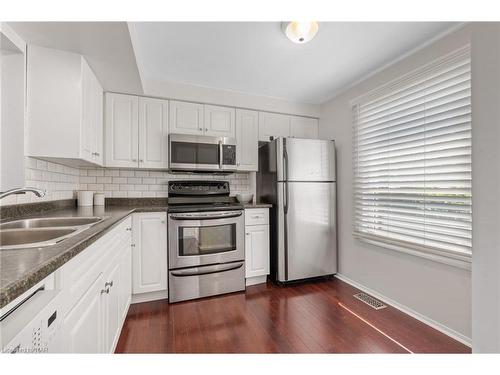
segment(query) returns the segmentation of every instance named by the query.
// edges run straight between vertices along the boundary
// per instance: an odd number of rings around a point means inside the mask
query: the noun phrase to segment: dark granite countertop
[[[132,202],[123,200],[124,205],[119,205],[115,202],[104,207],[77,207],[73,204],[69,207],[52,209],[48,211],[36,212],[28,214],[26,210],[20,211],[21,215],[14,217],[9,217],[8,221],[33,217],[71,217],[94,216],[105,217],[105,219],[76,235],[54,245],[41,248],[31,248],[0,251],[0,309],[59,268],[105,234],[115,225],[133,212],[158,212],[167,210],[166,200],[161,203],[145,201],[144,202],[136,201]],[[3,215],[3,219],[7,216]]]

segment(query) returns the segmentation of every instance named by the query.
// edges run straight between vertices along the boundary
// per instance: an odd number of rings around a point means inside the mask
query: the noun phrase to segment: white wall
[[[493,23],[474,28],[472,34],[472,102],[473,134],[472,142],[473,230],[472,296],[472,335],[474,352],[500,352],[500,23]]]
[[[337,147],[339,242],[339,270],[340,274],[394,301],[438,326],[442,330],[466,342],[470,342],[471,332],[471,271],[364,243],[352,237],[352,185],[353,181],[352,150],[352,133],[351,100],[381,85],[470,42],[471,26],[467,26],[422,49],[356,85],[321,107],[320,124],[320,138],[335,139]]]

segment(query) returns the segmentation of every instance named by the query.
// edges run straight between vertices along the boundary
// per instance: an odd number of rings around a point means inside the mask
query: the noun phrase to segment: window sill
[[[429,260],[445,264],[451,266],[467,270],[471,270],[472,255],[464,253],[454,253],[429,249],[422,247],[415,246],[414,248],[395,243],[389,243],[354,232],[353,231],[353,236],[360,241],[384,248],[415,256]]]

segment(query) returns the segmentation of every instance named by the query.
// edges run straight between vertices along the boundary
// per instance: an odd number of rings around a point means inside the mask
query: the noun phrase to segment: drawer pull
[[[101,295],[104,294],[109,294],[109,289],[110,291],[109,286],[108,288],[101,290]]]
[[[130,231],[133,229],[131,227],[127,227],[126,230],[126,231]]]
[[[113,285],[113,281],[109,282],[105,282],[105,287],[109,287],[107,286],[112,287]]]

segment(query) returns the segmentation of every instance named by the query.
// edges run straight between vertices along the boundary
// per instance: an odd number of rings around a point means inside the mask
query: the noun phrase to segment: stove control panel
[[[169,196],[190,196],[194,195],[198,196],[211,195],[220,195],[229,196],[230,190],[229,182],[225,181],[204,181],[190,180],[188,181],[169,181],[168,188]]]

